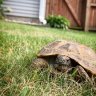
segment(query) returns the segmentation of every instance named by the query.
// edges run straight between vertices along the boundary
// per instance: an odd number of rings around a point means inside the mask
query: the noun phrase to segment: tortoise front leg
[[[37,58],[35,59],[34,59],[31,65],[33,68],[42,68],[40,69],[48,67],[48,63],[45,59],[41,58]]]
[[[91,81],[90,77],[89,76],[82,66],[79,66],[79,64],[76,68],[78,72],[79,77],[85,80]]]

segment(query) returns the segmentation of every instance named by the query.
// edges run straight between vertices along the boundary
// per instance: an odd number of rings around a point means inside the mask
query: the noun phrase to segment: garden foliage
[[[4,17],[4,12],[11,12],[12,11],[11,8],[7,7],[2,7],[3,1],[4,0],[0,0],[0,19],[3,19]]]
[[[62,16],[59,16],[52,15],[48,16],[49,17],[45,20],[47,20],[47,24],[51,27],[56,28],[61,28],[68,29],[68,28],[70,25],[70,23],[68,19]]]
[[[2,5],[3,1],[4,0],[0,0],[0,19],[4,18],[3,17],[3,9],[1,5]]]

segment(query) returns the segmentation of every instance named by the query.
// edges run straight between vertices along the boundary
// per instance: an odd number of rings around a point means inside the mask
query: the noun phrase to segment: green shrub
[[[52,15],[48,16],[49,17],[45,20],[47,20],[47,24],[51,27],[57,28],[61,28],[68,29],[68,28],[70,25],[70,23],[68,19],[62,16],[57,16]]]
[[[12,11],[11,8],[8,7],[4,8],[2,7],[3,1],[4,0],[0,0],[0,19],[3,19],[4,17],[4,12],[11,12]]]
[[[4,0],[0,0],[0,19],[4,18],[3,17],[3,9],[1,5],[2,5],[3,1]]]

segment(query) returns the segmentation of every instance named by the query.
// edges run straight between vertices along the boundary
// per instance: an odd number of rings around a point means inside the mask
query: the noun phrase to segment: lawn
[[[96,33],[90,32],[86,32],[70,30],[66,31],[61,29],[57,29],[44,27],[39,26],[21,25],[23,24],[10,23],[2,21],[0,21],[0,91],[1,95],[0,96],[96,96],[96,84],[93,79],[93,84],[89,83],[91,82],[86,81],[79,83],[78,83],[70,76],[69,76],[62,74],[60,76],[56,76],[55,78],[50,77],[49,69],[48,69],[41,71],[37,69],[30,68],[32,61],[36,56],[36,55],[38,52],[42,47],[50,42],[57,40],[63,40],[61,39],[68,40],[69,40],[81,43],[86,45],[93,49],[95,52],[96,50]]]

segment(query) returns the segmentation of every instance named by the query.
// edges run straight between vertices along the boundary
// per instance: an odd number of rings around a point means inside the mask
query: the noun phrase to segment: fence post
[[[91,0],[87,0],[86,9],[86,13],[85,22],[85,26],[84,30],[87,31],[89,31],[89,21],[90,15],[90,11],[91,5],[90,7],[91,3]]]

